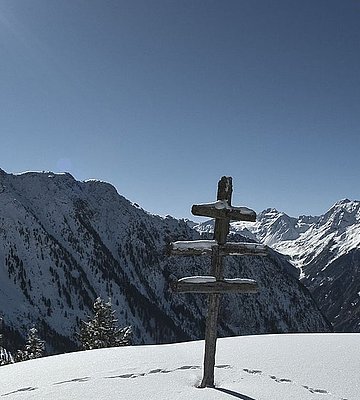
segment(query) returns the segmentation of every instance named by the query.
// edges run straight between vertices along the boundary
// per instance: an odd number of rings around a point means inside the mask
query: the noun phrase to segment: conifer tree
[[[94,314],[92,318],[90,316],[88,321],[82,321],[82,324],[79,336],[82,347],[85,350],[123,346],[131,344],[131,339],[132,331],[130,326],[120,329],[117,328],[117,320],[114,315],[116,313],[112,309],[110,300],[106,302],[98,296],[93,305]]]
[[[23,361],[42,357],[44,353],[45,347],[45,342],[39,338],[37,329],[34,327],[29,330],[27,339],[23,350],[18,350],[16,356],[16,361]]]

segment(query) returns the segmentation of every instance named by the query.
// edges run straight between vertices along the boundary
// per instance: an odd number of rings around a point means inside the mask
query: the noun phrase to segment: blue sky
[[[68,171],[80,180],[95,178],[111,182],[121,194],[153,213],[190,217],[191,204],[215,200],[217,180],[223,175],[232,175],[234,184],[233,205],[247,205],[257,211],[273,206],[292,215],[323,213],[336,201],[342,198],[360,199],[359,173],[360,169],[360,2],[356,0],[217,0],[0,0],[0,126],[1,132],[0,167],[8,172],[35,170]]]

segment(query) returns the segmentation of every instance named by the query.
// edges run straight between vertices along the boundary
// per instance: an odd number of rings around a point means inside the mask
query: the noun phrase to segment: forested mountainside
[[[360,332],[360,202],[345,199],[337,202],[323,215],[316,217],[309,216],[291,217],[274,209],[268,209],[259,214],[256,224],[237,222],[231,224],[233,233],[240,233],[247,237],[269,246],[281,253],[288,256],[290,262],[301,270],[301,280],[309,288],[322,311],[332,323],[336,331],[343,332]],[[212,222],[206,222],[194,228],[201,232],[208,232],[212,230]]]
[[[90,312],[95,297],[111,298],[120,326],[133,325],[134,343],[163,343],[203,338],[206,295],[174,294],[168,287],[173,278],[208,273],[209,261],[206,257],[190,258],[167,256],[164,250],[170,241],[199,238],[199,233],[189,227],[184,220],[152,215],[118,194],[114,187],[107,183],[93,180],[82,182],[77,181],[69,174],[56,174],[49,172],[29,172],[21,174],[9,174],[0,170],[0,315],[3,319],[6,332],[15,339],[24,336],[29,327],[35,325],[47,343],[48,352],[68,351],[77,347],[76,333],[79,329],[79,324]],[[277,253],[271,252],[269,257],[229,257],[226,273],[228,277],[255,278],[261,289],[258,294],[224,295],[219,331],[221,336],[273,332],[313,332],[329,331],[329,326],[309,293],[297,279],[296,269]]]

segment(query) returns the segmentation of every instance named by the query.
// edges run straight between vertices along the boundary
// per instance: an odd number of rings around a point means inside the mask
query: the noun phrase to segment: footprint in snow
[[[148,375],[149,374],[152,374],[162,372],[162,369],[156,369],[149,371]]]
[[[331,393],[324,389],[319,389],[315,388],[305,385],[299,385],[300,386],[314,394],[320,394],[331,395]],[[290,379],[284,378],[279,378],[274,375],[269,375],[269,378],[273,380],[278,383],[291,383],[297,385],[298,385],[298,384]],[[244,368],[243,371],[250,374],[256,375],[264,373],[261,370],[251,369]],[[347,400],[349,399],[343,398],[339,398],[339,400]]]
[[[162,373],[163,374],[174,372],[180,370],[200,369],[202,367],[195,365],[187,365],[179,367],[173,370],[159,369],[153,369],[146,373],[132,374],[133,373],[105,377],[106,379],[125,378],[136,378],[146,376],[152,374]],[[228,368],[231,366],[225,365],[218,365],[220,366],[216,366],[216,368]],[[63,383],[65,382],[60,382]]]
[[[130,373],[131,374],[125,374],[113,376],[104,377],[107,379],[123,378],[131,378],[136,377],[139,375],[135,375]]]
[[[244,370],[243,368],[243,371],[248,373],[251,374],[262,374],[262,371],[260,370],[253,370],[245,368]]]
[[[1,397],[8,396],[12,394],[19,393],[17,392],[22,392],[33,391],[39,389],[36,387],[24,387],[26,388],[21,388],[11,392],[7,393],[1,395]]]
[[[317,389],[304,385],[303,384],[303,388],[304,388],[308,390],[312,393],[326,394],[330,393],[329,392],[323,389]]]
[[[226,365],[215,365],[215,368],[223,369],[227,369],[232,368],[231,365],[230,365],[224,364]]]
[[[67,383],[80,382],[85,382],[89,380],[91,378],[89,377],[83,377],[81,378],[76,378],[69,380],[58,382],[57,382],[52,385],[58,385]]]
[[[174,370],[174,371],[177,370],[181,370],[196,369],[200,369],[200,366],[183,366],[181,367],[180,367]]]
[[[291,383],[292,381],[292,380],[284,378],[277,378],[276,376],[272,375],[269,377],[274,380],[276,381],[274,382],[281,383]]]

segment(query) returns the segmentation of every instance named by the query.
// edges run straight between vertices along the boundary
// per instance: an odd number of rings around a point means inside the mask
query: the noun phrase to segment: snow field
[[[245,400],[358,400],[360,396],[360,334],[288,334],[280,335],[248,336],[218,339],[217,359],[215,373],[216,389],[199,389],[195,386],[201,381],[204,341],[162,345],[140,346],[94,350],[49,357],[0,367],[0,396],[9,399],[63,400],[67,399],[128,400],[167,400],[172,399],[215,400],[239,398]]]

